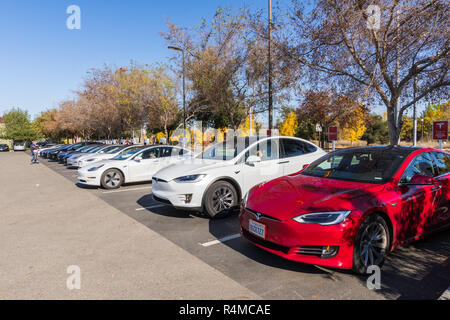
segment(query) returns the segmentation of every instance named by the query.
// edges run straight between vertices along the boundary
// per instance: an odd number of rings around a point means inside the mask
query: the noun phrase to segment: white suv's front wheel
[[[219,181],[212,184],[206,192],[204,198],[204,209],[208,215],[212,218],[222,217],[228,215],[238,204],[238,195],[236,190],[233,185],[228,182],[224,181]]]

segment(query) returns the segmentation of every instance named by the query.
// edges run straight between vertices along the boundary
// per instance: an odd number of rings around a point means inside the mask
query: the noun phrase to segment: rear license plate
[[[250,219],[249,222],[249,231],[254,234],[264,239],[266,238],[266,225],[263,224]]]

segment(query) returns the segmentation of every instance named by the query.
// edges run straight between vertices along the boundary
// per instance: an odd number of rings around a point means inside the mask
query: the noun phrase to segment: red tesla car
[[[388,252],[399,246],[422,237],[432,232],[450,227],[450,154],[441,150],[396,146],[379,146],[347,149],[331,153],[315,161],[299,173],[283,177],[258,185],[251,189],[242,202],[240,216],[241,234],[250,241],[261,248],[288,259],[300,262],[332,267],[351,269],[358,273],[366,273],[368,267],[372,265],[381,266]]]

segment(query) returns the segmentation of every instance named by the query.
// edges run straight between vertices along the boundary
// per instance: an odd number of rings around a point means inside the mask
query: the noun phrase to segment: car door
[[[156,148],[147,149],[139,153],[131,159],[129,160],[128,169],[129,176],[127,180],[128,182],[149,181],[151,180],[153,175],[155,166],[158,166],[161,149],[160,147],[154,147]]]
[[[436,197],[436,208],[434,216],[435,220],[434,223],[436,228],[446,224],[450,223],[450,155],[446,153],[442,152],[435,151],[431,153],[433,154],[436,165],[437,172],[435,178],[438,184],[436,187],[440,189],[437,193]]]
[[[283,160],[280,155],[281,153],[280,143],[278,138],[271,139],[267,139],[257,143],[248,149],[240,163],[241,176],[243,188],[242,192],[245,194],[249,189],[258,184],[267,181],[283,176],[284,172],[282,164]],[[250,157],[248,156],[260,156],[261,161],[256,163],[250,164],[245,161]]]
[[[395,218],[400,227],[399,234],[399,238],[404,241],[409,240],[417,236],[425,233],[431,230],[434,224],[434,218],[436,194],[439,191],[436,185],[408,185],[414,175],[419,174],[426,175],[431,177],[435,176],[435,169],[432,157],[428,152],[423,152],[416,156],[410,163],[404,172],[400,180],[400,184],[399,189],[402,202],[400,211],[396,214]]]
[[[283,168],[283,174],[288,175],[302,170],[304,165],[309,164],[318,158],[314,153],[318,149],[312,145],[307,143],[300,140],[287,138],[282,138],[280,139],[282,146],[282,161],[279,161]]]

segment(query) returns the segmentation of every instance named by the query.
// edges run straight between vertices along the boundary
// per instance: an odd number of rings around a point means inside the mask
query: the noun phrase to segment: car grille
[[[254,210],[247,208],[245,208],[245,210],[254,215],[258,220],[263,218],[266,219],[272,220],[280,222],[282,221],[278,219],[265,214],[260,213]]]
[[[321,256],[323,247],[321,246],[301,246],[303,247],[298,247],[295,252],[296,254],[307,255]]]
[[[259,238],[258,237],[251,234],[251,233],[244,229],[242,229],[243,235],[249,240],[254,243],[262,246],[268,249],[281,252],[287,254],[289,253],[290,247],[283,246],[263,239]]]

